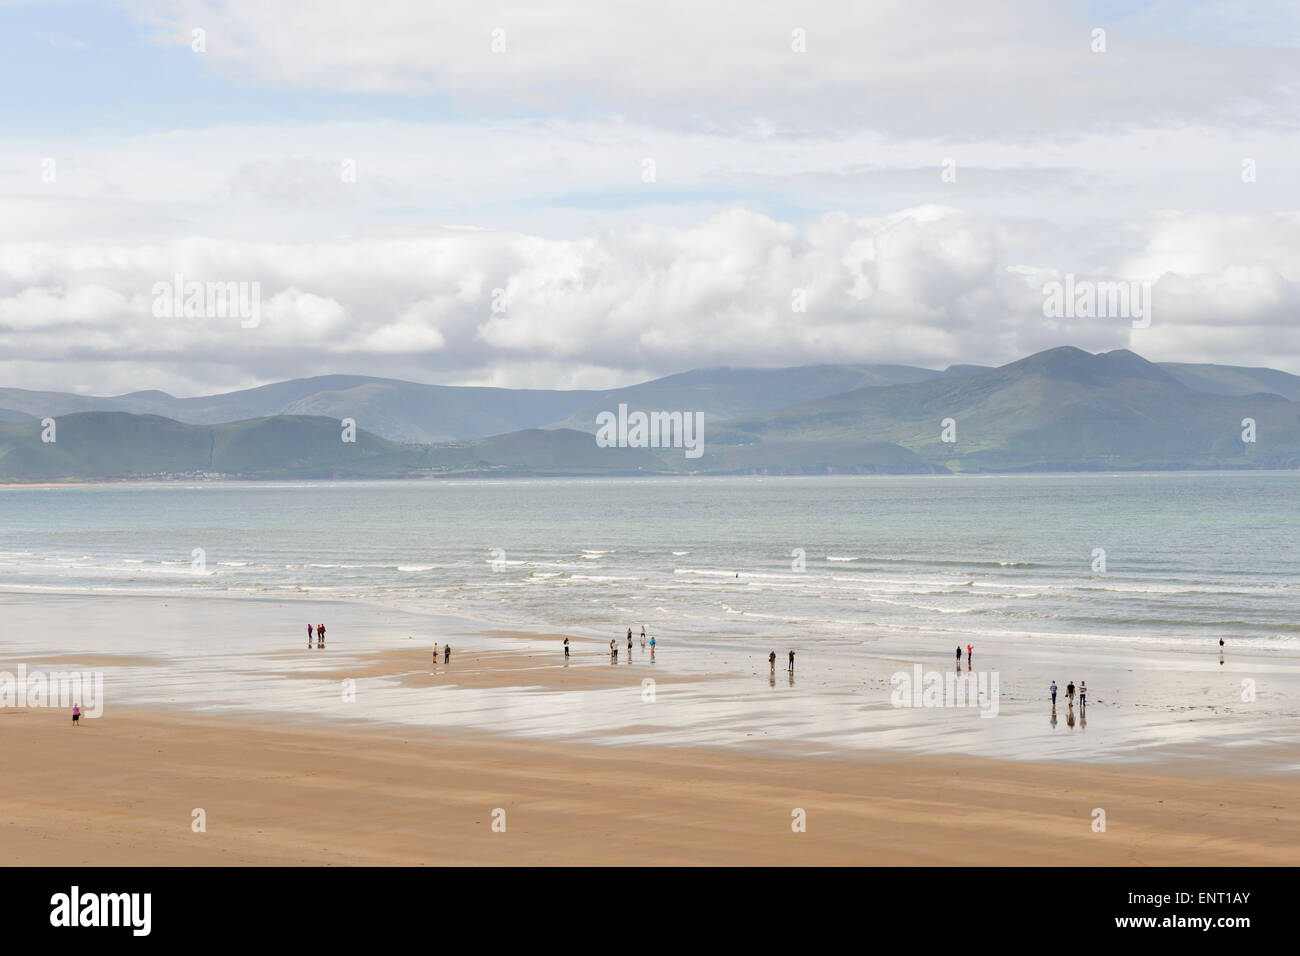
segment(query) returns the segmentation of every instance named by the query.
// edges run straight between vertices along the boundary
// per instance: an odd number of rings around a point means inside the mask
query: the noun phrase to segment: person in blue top
[[[1058,688],[1056,683],[1054,679],[1049,689],[1050,691],[1053,706],[1055,706],[1057,697]]]

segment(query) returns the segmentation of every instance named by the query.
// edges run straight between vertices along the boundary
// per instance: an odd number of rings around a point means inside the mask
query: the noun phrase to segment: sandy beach
[[[9,627],[0,673],[95,672],[103,677],[102,713],[74,730],[66,708],[0,707],[0,740],[12,759],[0,786],[0,820],[11,862],[35,864],[681,864],[1264,865],[1293,863],[1300,848],[1300,799],[1289,696],[1295,666],[1277,660],[1205,660],[1168,654],[1157,667],[1134,657],[1089,657],[1090,707],[1051,709],[1039,684],[1074,667],[1075,660],[1011,644],[980,649],[1002,672],[1001,704],[993,720],[973,709],[891,707],[890,674],[913,666],[941,669],[936,649],[891,642],[846,665],[803,654],[795,673],[769,667],[759,648],[681,643],[661,645],[653,663],[638,641],[611,663],[606,639],[574,634],[567,663],[560,634],[521,630],[456,630],[452,622],[351,603],[91,596],[4,596]],[[309,610],[331,622],[326,648],[308,646],[297,630]],[[1256,674],[1265,704],[1254,709],[1235,701],[1241,673]],[[433,637],[454,647],[450,664],[432,660]],[[190,829],[196,808],[205,812],[206,833]],[[1136,667],[1144,674],[1138,686],[1121,680]],[[791,829],[801,809],[807,830]],[[491,829],[503,810],[506,832]]]
[[[0,784],[0,820],[10,863],[37,865],[239,865],[800,864],[1293,865],[1300,845],[1300,787],[1294,779],[1207,779],[1163,773],[1060,767],[976,759],[881,756],[853,761],[732,754],[697,748],[616,748],[488,738],[484,735],[413,729],[396,734],[376,728],[296,727],[259,720],[199,717],[165,712],[118,711],[74,730],[65,714],[50,710],[0,711],[0,736],[7,753],[34,757],[11,762]],[[796,808],[806,813],[806,833],[791,830]],[[1091,828],[1097,807],[1106,810],[1106,832]],[[205,811],[206,832],[193,832],[194,809]],[[505,812],[505,833],[492,830],[496,810]]]

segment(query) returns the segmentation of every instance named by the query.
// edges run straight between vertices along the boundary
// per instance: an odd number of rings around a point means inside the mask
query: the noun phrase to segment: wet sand
[[[266,656],[269,662],[282,664],[283,670],[268,669],[269,674],[308,680],[343,676],[356,680],[383,678],[402,687],[481,689],[518,688],[522,691],[591,691],[604,688],[626,688],[637,681],[628,677],[628,644],[620,645],[618,658],[611,662],[610,653],[589,641],[571,640],[568,659],[564,657],[563,635],[542,636],[526,635],[532,643],[528,649],[494,650],[477,647],[466,650],[452,645],[451,662],[447,662],[440,643],[436,662],[431,649],[422,648],[381,650],[331,657],[317,649],[285,650]],[[686,683],[693,678],[665,670],[654,672],[655,684],[667,685]],[[643,662],[649,662],[650,651],[637,648],[632,661],[639,652]]]
[[[560,636],[538,629],[491,630],[476,622],[349,602],[214,597],[210,596],[0,594],[8,630],[0,641],[0,670],[102,670],[106,712],[143,706],[298,723],[383,724],[400,733],[420,728],[541,740],[651,747],[766,748],[774,755],[845,757],[883,753],[966,756],[1077,766],[1174,766],[1209,777],[1293,773],[1300,768],[1300,664],[1288,656],[1205,653],[1065,647],[1056,642],[981,642],[972,674],[998,679],[997,708],[895,707],[894,674],[954,675],[952,651],[929,636],[884,639],[869,634],[849,645],[800,644],[796,674],[786,671],[784,653],[769,670],[768,651],[740,639],[661,635],[656,661],[635,637],[631,657],[621,636],[617,663],[610,662],[608,638],[571,632],[572,658],[565,662]],[[1067,708],[1063,692],[1068,680],[1088,679],[1089,709]],[[328,621],[327,647],[305,646],[305,621]],[[431,661],[433,643],[454,647],[450,666]],[[1045,692],[1054,678],[1063,690],[1055,715]]]
[[[112,711],[76,730],[60,710],[0,710],[0,740],[12,759],[0,783],[0,817],[8,863],[28,865],[237,865],[776,864],[1291,865],[1300,849],[1300,785],[1293,778],[1209,780],[1163,773],[912,756],[851,761],[747,755],[696,748],[620,748],[503,739],[426,729],[311,727],[153,711]],[[791,830],[796,808],[806,813],[806,833]],[[1094,810],[1106,811],[1106,832],[1093,832]],[[196,807],[205,812],[206,833],[191,829]],[[505,812],[505,833],[492,830],[496,810]]]

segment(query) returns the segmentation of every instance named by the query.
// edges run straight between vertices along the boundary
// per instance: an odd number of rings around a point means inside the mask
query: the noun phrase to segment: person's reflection
[[[1072,702],[1067,709],[1067,726],[1071,728],[1075,727],[1075,714]]]
[[[1081,704],[1079,721],[1080,729],[1086,729],[1087,724],[1086,717],[1086,706],[1082,705]]]
[[[788,672],[788,686],[793,687],[795,683],[794,673],[792,670]]]
[[[769,686],[773,688],[775,687],[775,674],[774,669],[769,675]]]
[[[1050,726],[1054,731],[1058,725],[1058,719],[1055,705],[1053,705],[1051,709],[1050,722]]]

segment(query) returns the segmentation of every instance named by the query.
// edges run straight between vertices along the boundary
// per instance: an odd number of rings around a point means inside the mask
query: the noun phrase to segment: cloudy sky
[[[770,366],[821,362],[1002,363],[1046,347],[1130,348],[1154,360],[1264,365],[1300,372],[1300,9],[1294,2],[1128,3],[657,0],[640,2],[190,0],[0,3],[0,385],[112,394],[152,387],[187,396],[336,371],[453,384],[604,387],[705,365]],[[1153,283],[1152,320],[1045,318],[1043,285],[1064,276]],[[158,317],[154,288],[180,274],[186,281],[259,283],[261,322],[249,329],[235,317]]]

